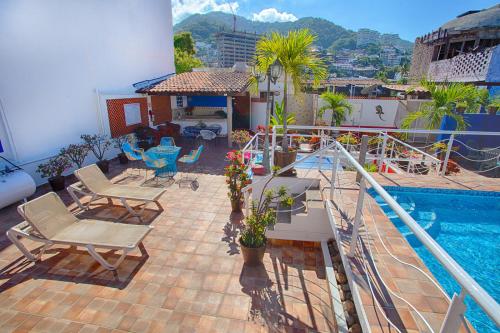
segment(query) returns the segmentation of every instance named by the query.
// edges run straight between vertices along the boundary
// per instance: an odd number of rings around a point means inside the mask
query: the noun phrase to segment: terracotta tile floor
[[[284,242],[268,245],[263,267],[244,267],[237,240],[243,216],[231,213],[222,169],[225,148],[212,146],[200,162],[199,187],[196,191],[171,185],[161,199],[164,211],[147,210],[142,222],[135,218],[127,219],[124,223],[145,223],[153,225],[154,229],[144,241],[145,253],[138,251],[131,253],[115,273],[104,270],[81,248],[54,247],[36,264],[27,262],[5,236],[5,230],[21,221],[13,206],[0,210],[0,332],[117,332],[122,331],[145,332],[296,332],[336,331],[332,316],[321,250],[316,244]],[[81,215],[114,220],[126,212],[116,201],[114,206],[107,206],[98,201],[89,210]],[[122,172],[120,166],[113,161],[111,175],[117,182],[139,182],[143,180]],[[59,194],[78,213],[65,191]],[[41,187],[36,195],[47,191],[47,187]],[[28,248],[33,249],[37,246],[27,241]],[[104,253],[108,259],[116,255],[112,253]]]
[[[449,305],[448,301],[438,289],[424,275],[413,268],[402,264],[391,257],[383,246],[375,231],[378,230],[387,248],[399,259],[417,266],[431,276],[433,276],[406,240],[369,195],[366,195],[363,213],[366,217],[364,226],[360,232],[363,238],[363,253],[358,245],[356,255],[348,261],[355,277],[355,283],[359,291],[362,304],[372,332],[394,332],[383,315],[388,317],[400,330],[410,332],[425,332],[429,331],[419,316],[406,304],[388,292],[379,279],[373,265],[365,267],[366,257],[371,250],[376,266],[385,282],[397,295],[406,299],[421,313],[435,331],[439,331]],[[396,186],[468,189],[492,191],[500,191],[500,179],[494,179],[468,174],[447,177],[427,176],[410,177],[402,175],[389,174],[385,175],[373,174],[376,180],[384,186]],[[334,211],[344,251],[349,251],[352,229],[352,223],[355,211],[359,187],[355,183],[355,172],[343,172],[334,197],[334,205],[341,208]],[[376,292],[375,297],[371,296],[369,281]],[[383,313],[376,305],[377,301],[383,308]],[[324,181],[324,186],[330,186]],[[465,327],[460,330],[465,333]]]

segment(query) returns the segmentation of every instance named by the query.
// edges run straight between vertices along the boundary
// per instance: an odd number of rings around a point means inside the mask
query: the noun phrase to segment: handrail
[[[458,135],[479,135],[496,136],[500,136],[500,132],[472,131],[463,131],[441,130],[433,130],[411,129],[401,129],[379,128],[350,127],[334,127],[326,126],[292,125],[287,125],[288,130],[297,130],[301,129],[310,130],[328,130],[341,131],[364,132],[373,133],[386,132],[397,133],[432,134],[440,134],[449,135],[453,134]],[[273,128],[282,128],[282,125],[277,125]]]
[[[315,151],[315,152],[312,153],[307,155],[300,159],[280,169],[274,174],[270,174],[264,177],[255,183],[252,183],[244,187],[241,191],[244,193],[251,189],[252,188],[256,185],[266,181],[270,179],[271,177],[276,176],[287,171],[291,169],[296,165],[310,158],[318,155],[329,149],[333,148],[337,142],[333,142],[333,143]]]
[[[425,156],[429,157],[429,158],[434,160],[438,162],[442,162],[439,159],[432,155],[424,151],[423,151],[416,147],[414,147],[392,136],[386,133],[382,134],[390,139],[397,142],[410,149],[418,152]]]
[[[337,148],[363,177],[407,226],[408,226],[413,233],[432,254],[460,285],[483,309],[495,322],[498,325],[500,325],[500,306],[447,252],[421,227],[415,221],[392,197],[347,151],[339,142],[334,142]]]
[[[258,139],[258,136],[262,133],[256,133],[251,139],[245,146],[243,149],[241,149],[242,152],[246,151],[252,144],[255,139]]]

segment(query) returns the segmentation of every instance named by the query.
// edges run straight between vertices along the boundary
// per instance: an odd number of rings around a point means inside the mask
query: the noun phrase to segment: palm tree
[[[325,92],[320,95],[321,99],[328,104],[322,107],[318,111],[318,117],[322,117],[326,110],[332,110],[331,126],[339,127],[344,119],[345,121],[346,113],[350,115],[352,112],[352,106],[346,99],[345,95],[338,93],[329,92]]]
[[[411,113],[403,120],[401,127],[405,129],[409,129],[413,123],[419,119],[426,119],[426,129],[438,129],[444,116],[448,116],[452,118],[456,121],[456,130],[466,130],[467,124],[462,115],[455,113],[455,106],[459,103],[465,103],[468,110],[474,110],[478,108],[479,94],[477,89],[472,85],[461,83],[453,83],[437,84],[434,82],[424,81],[420,84],[427,89],[431,95],[432,101],[424,103],[421,105],[418,111]]]
[[[299,93],[305,80],[312,78],[315,85],[319,84],[319,81],[327,77],[327,70],[325,65],[321,58],[312,50],[312,45],[316,40],[316,36],[312,35],[307,28],[299,30],[290,31],[285,35],[275,32],[270,35],[259,40],[256,47],[256,65],[261,72],[265,72],[276,60],[280,63],[283,69],[284,77],[284,88],[283,103],[284,109],[283,120],[283,130],[284,134],[282,144],[284,152],[288,152],[287,124],[288,112],[288,98],[289,80],[291,80],[294,90],[294,94]]]

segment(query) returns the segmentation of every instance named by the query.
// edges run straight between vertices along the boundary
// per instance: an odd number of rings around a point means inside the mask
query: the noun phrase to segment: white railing
[[[361,180],[359,193],[354,221],[353,231],[351,240],[350,255],[354,254],[354,250],[357,243],[363,205],[363,199],[366,192],[366,183],[368,183],[399,217],[410,229],[413,233],[429,251],[451,275],[461,287],[461,291],[459,295],[454,295],[446,316],[445,321],[441,328],[441,332],[457,332],[460,325],[466,308],[463,302],[466,295],[470,295],[478,305],[494,320],[497,325],[500,325],[500,307],[492,297],[453,259],[393,198],[351,155],[341,144],[337,143],[336,147],[340,155],[346,158],[361,176]],[[333,191],[335,187],[335,177],[332,177],[333,181],[331,185]],[[335,173],[335,168],[331,171]]]
[[[441,333],[457,332],[463,322],[466,309],[464,301],[466,295],[470,296],[496,324],[500,326],[500,306],[442,247],[428,234],[364,168],[339,142],[335,141],[327,144],[322,144],[321,148],[285,167],[276,172],[276,176],[315,156],[322,156],[327,152],[333,152],[334,158],[332,165],[330,182],[331,186],[330,193],[330,200],[333,200],[337,175],[337,171],[341,158],[346,160],[355,170],[360,178],[360,187],[353,225],[349,254],[353,256],[357,246],[359,237],[359,230],[363,213],[363,205],[367,184],[373,189],[408,227],[419,240],[450,274],[460,286],[461,290],[459,294],[454,294],[443,323],[440,330]],[[256,185],[271,179],[272,175],[268,175],[257,182],[246,186],[243,190],[245,197],[246,214],[249,213],[250,200],[249,191]],[[446,131],[423,131],[442,134],[454,134],[458,132]],[[276,138],[276,132],[274,129],[271,149],[275,148]],[[499,135],[499,133],[483,132],[487,135]],[[317,126],[309,128],[317,131]],[[324,132],[332,128],[323,128]],[[318,171],[322,164],[318,163]],[[373,128],[368,130],[376,132]],[[471,134],[477,135],[476,131]],[[346,130],[342,128],[337,130]],[[453,137],[448,140],[452,141]]]
[[[435,173],[439,174],[443,162],[438,158],[424,151],[394,137],[386,133],[381,133],[382,142],[380,155],[378,159],[379,163],[379,172],[384,164],[395,163],[395,167],[407,172],[415,174],[422,173],[417,170],[417,165],[423,165],[429,169],[434,169]],[[409,156],[407,158],[399,156],[395,156],[398,146],[406,149]],[[386,151],[390,146],[390,156],[386,158]],[[388,167],[384,171],[388,172]],[[379,148],[377,146],[377,154]]]
[[[467,171],[472,171],[479,174],[483,174],[500,170],[500,150],[490,149],[475,149],[489,155],[484,158],[476,160],[460,156],[459,152],[452,150],[455,148],[454,143],[459,143],[464,147],[468,147],[466,143],[462,143],[455,137],[460,136],[488,137],[495,136],[500,137],[500,132],[470,131],[430,130],[373,128],[351,127],[305,126],[298,125],[291,125],[287,127],[291,131],[301,131],[314,132],[317,134],[291,133],[287,134],[290,145],[295,137],[320,137],[322,147],[336,138],[331,133],[344,133],[349,134],[354,133],[360,136],[363,134],[376,134],[399,146],[408,148],[421,158],[407,158],[399,156],[386,157],[377,147],[376,154],[371,154],[367,156],[367,160],[377,160],[380,172],[382,167],[381,159],[387,162],[404,165],[408,161],[408,165],[399,169],[405,172],[419,174],[419,168],[414,167],[419,163],[423,163],[443,176],[448,174],[450,155],[454,160],[458,160],[462,159],[466,161],[477,162],[491,162],[477,168],[480,170],[472,170],[464,169]],[[411,135],[425,135],[429,136],[438,135],[445,135],[450,137],[440,142],[449,142],[446,151],[443,151],[443,158],[441,159],[424,150],[424,148],[432,146],[433,144],[420,148],[412,145],[389,134],[390,133],[406,134],[408,138]],[[276,129],[282,128],[282,126],[274,126],[272,133],[272,140],[271,151],[274,151],[278,141],[278,137],[283,135],[277,133]],[[348,151],[355,150],[359,150],[360,143],[355,144],[343,144]],[[390,147],[384,139],[386,149]]]

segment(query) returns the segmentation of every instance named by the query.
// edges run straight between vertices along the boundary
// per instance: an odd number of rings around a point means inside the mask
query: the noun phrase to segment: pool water
[[[387,191],[439,244],[474,279],[498,302],[500,302],[500,192],[492,192],[396,187],[384,187]],[[392,210],[374,191],[370,190],[370,194],[374,197],[385,213],[408,241],[450,297],[455,293],[459,293],[460,287],[451,276],[416,238],[409,229],[397,216]],[[495,324],[471,298],[466,298],[467,309],[466,316],[478,332],[500,332],[499,328]]]
[[[315,168],[317,169],[319,164],[320,158],[319,156],[314,156],[296,165],[296,168],[303,169],[308,169]],[[322,168],[327,169],[331,169],[333,166],[333,156],[323,156],[321,163]],[[256,164],[262,164],[263,155],[260,153],[256,155],[254,162]],[[296,159],[296,161],[304,158],[308,154],[302,154],[298,153]],[[340,166],[339,167],[341,170]]]

